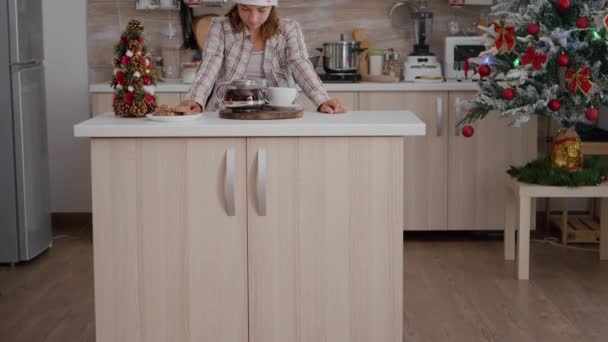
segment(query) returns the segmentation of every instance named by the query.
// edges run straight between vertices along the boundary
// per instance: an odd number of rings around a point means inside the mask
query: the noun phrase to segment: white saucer
[[[150,114],[147,114],[146,117],[148,120],[160,122],[182,122],[193,121],[199,119],[203,115],[201,112],[200,114],[190,115],[167,116],[158,116]]]
[[[274,109],[285,110],[298,110],[303,108],[301,104],[281,105],[267,104],[265,105]]]

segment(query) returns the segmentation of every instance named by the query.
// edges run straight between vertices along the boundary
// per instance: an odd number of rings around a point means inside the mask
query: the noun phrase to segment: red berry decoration
[[[562,54],[559,55],[556,60],[557,60],[557,62],[560,66],[564,67],[568,66],[569,62],[569,58],[567,54],[562,53]]]
[[[503,99],[510,101],[511,100],[515,97],[515,90],[511,88],[505,88],[502,93]]]
[[[583,29],[587,28],[589,23],[587,18],[585,17],[580,17],[576,20],[576,24],[577,28],[582,29]]]
[[[586,113],[586,117],[589,121],[593,122],[597,121],[599,116],[599,110],[593,107],[591,107],[587,109]]]
[[[565,11],[570,8],[570,0],[557,0],[556,3],[557,8],[561,11]]]
[[[532,23],[528,25],[527,30],[528,34],[533,35],[538,35],[540,31],[540,25],[536,23]]]
[[[490,75],[491,70],[489,66],[487,65],[481,65],[478,70],[481,77],[485,77],[489,75]]]
[[[549,101],[548,106],[551,111],[557,111],[561,108],[561,104],[558,100],[554,99]]]
[[[463,136],[467,137],[468,138],[472,137],[474,135],[474,131],[475,132],[473,127],[469,125],[467,125],[462,128],[462,132]]]

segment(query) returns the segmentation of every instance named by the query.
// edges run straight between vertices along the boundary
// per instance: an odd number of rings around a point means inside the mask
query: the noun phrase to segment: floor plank
[[[531,242],[531,281],[515,281],[515,263],[503,261],[502,242],[497,235],[437,234],[408,236],[404,244],[404,341],[605,341],[608,331],[608,262],[599,262],[597,252],[574,250],[537,242]],[[90,228],[59,231],[53,248],[34,261],[13,267],[2,265],[0,269],[0,341],[23,342],[94,341],[92,245]]]

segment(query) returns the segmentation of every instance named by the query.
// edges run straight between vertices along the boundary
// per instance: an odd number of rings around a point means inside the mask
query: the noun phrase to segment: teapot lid
[[[265,88],[267,84],[267,83],[266,79],[239,79],[231,81],[231,84],[240,87],[260,87]]]

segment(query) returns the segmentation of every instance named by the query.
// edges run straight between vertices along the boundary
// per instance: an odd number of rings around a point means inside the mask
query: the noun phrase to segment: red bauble
[[[143,37],[141,36],[140,35],[137,39],[139,43],[143,43]]]
[[[144,78],[143,79],[144,85],[150,85],[151,83],[151,77],[147,75],[146,75],[142,77]]]
[[[557,0],[556,3],[557,8],[561,11],[564,11],[570,8],[570,0]]]
[[[585,17],[580,17],[576,20],[576,24],[577,28],[582,29],[583,29],[587,28],[589,23],[587,18]]]
[[[155,97],[154,96],[150,94],[146,94],[145,99],[145,101],[147,104],[154,103],[155,99]]]
[[[557,62],[560,66],[564,67],[568,66],[569,62],[569,56],[563,53],[559,55],[556,60],[557,60]]]
[[[131,58],[127,56],[123,56],[121,59],[121,64],[123,65],[127,65],[130,61]]]
[[[467,125],[462,128],[462,132],[463,136],[467,137],[468,138],[472,137],[474,135],[474,131],[475,132],[473,127],[469,125]]]
[[[503,90],[502,95],[503,99],[510,101],[511,100],[515,97],[515,90],[512,88],[507,88]]]
[[[597,121],[599,116],[599,110],[593,107],[591,107],[587,109],[586,113],[586,117],[589,121],[593,122]]]
[[[130,92],[127,92],[124,97],[124,101],[128,104],[132,104],[134,101],[135,97],[134,93]]]
[[[128,42],[127,37],[126,39],[126,35],[125,37],[124,35],[120,37],[120,40],[121,44],[127,44]]]
[[[491,70],[489,66],[487,65],[481,65],[478,70],[479,73],[481,77],[485,77],[489,75],[490,75]]]
[[[561,104],[558,100],[554,99],[552,100],[550,100],[548,104],[548,108],[552,111],[557,111],[561,108]]]
[[[124,74],[122,71],[118,71],[116,74],[116,81],[119,85],[123,86],[125,85],[125,81]]]
[[[527,30],[528,34],[532,35],[536,35],[539,34],[540,30],[540,25],[536,23],[532,23],[528,25]]]

